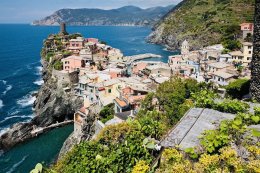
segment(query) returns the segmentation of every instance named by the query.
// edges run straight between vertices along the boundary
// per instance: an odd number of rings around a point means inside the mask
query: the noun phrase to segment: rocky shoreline
[[[52,69],[48,67],[51,64],[46,61],[43,57],[41,61],[43,68],[42,73],[42,77],[45,83],[41,87],[36,95],[36,100],[33,107],[35,116],[30,122],[26,123],[17,123],[10,127],[11,128],[0,137],[0,150],[4,151],[8,151],[13,147],[18,144],[26,141],[34,137],[31,133],[35,128],[46,127],[57,122],[62,122],[65,120],[72,120],[74,112],[82,106],[83,102],[81,98],[77,97],[72,93],[73,91],[69,92],[65,92],[62,87],[58,85],[59,79],[52,76]]]

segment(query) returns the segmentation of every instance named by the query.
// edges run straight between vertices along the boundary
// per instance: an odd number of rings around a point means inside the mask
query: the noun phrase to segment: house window
[[[248,46],[248,49],[251,49],[252,47],[253,46]]]
[[[111,93],[111,89],[108,89],[108,93]]]
[[[253,53],[251,52],[253,51],[249,51],[249,54]]]
[[[160,73],[160,71],[157,72]]]
[[[247,60],[250,60],[252,58],[248,57],[247,56]]]
[[[90,92],[93,93],[93,89],[91,89]]]

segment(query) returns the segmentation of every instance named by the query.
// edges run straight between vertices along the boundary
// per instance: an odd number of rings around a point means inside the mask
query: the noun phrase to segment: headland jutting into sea
[[[75,55],[80,55],[85,62],[86,63],[94,62],[98,63],[103,59],[108,57],[117,59],[120,56],[120,61],[114,63],[122,62],[123,55],[120,50],[111,47],[104,44],[99,43],[98,39],[91,38],[87,39],[82,38],[80,34],[70,34],[66,33],[65,26],[61,26],[61,30],[59,34],[52,34],[44,41],[44,45],[41,52],[42,76],[44,83],[36,94],[34,94],[37,98],[34,104],[34,112],[36,116],[28,123],[18,123],[12,126],[10,130],[9,130],[1,136],[0,149],[6,151],[18,144],[28,140],[44,132],[46,132],[54,128],[59,127],[72,122],[74,113],[83,106],[83,98],[76,92],[78,81],[79,83],[78,68],[74,72],[63,70],[61,64],[61,60],[67,58],[75,58]],[[140,60],[148,58],[161,58],[161,56],[148,53],[129,57],[124,57],[124,63],[129,67],[135,60]],[[82,44],[79,48],[78,41]],[[73,45],[75,48],[69,46],[69,44]],[[76,43],[69,43],[76,40]],[[71,87],[69,91],[65,89]],[[82,68],[82,64],[78,67]],[[113,70],[111,66],[110,71]],[[82,39],[81,41],[76,39]]]

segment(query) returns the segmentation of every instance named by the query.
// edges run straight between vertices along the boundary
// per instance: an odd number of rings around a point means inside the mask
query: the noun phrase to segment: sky
[[[176,4],[182,0],[0,0],[0,23],[30,23],[34,20],[43,18],[62,8],[92,8],[111,9],[120,7],[128,5],[133,5],[138,6],[142,8],[146,8],[158,6],[164,6]]]

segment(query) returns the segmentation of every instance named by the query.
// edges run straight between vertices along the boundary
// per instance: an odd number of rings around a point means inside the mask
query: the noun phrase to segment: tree
[[[253,54],[252,63],[251,82],[252,80],[251,84],[250,89],[253,99],[256,99],[259,103],[260,101],[260,0],[256,0],[255,3],[255,19],[254,24],[255,22],[254,29],[254,39],[253,43],[254,49]]]

